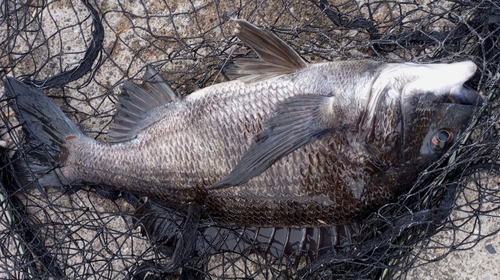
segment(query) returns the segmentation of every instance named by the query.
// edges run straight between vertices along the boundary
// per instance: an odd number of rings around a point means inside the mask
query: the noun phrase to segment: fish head
[[[377,157],[385,158],[389,157],[404,166],[423,167],[440,158],[453,144],[464,130],[477,106],[483,102],[483,98],[475,91],[464,87],[463,84],[473,76],[478,66],[470,61],[448,64],[415,64],[411,63],[399,64],[391,64],[381,72],[374,85],[375,90],[372,95],[376,101],[372,107],[376,112],[372,112],[376,119],[372,119],[372,139],[384,139],[377,142]],[[389,150],[387,147],[392,147],[392,152],[383,152]]]
[[[483,102],[483,98],[475,91],[466,88],[462,85],[476,73],[477,66],[471,61],[465,61],[451,64],[435,64],[421,65],[414,68],[416,79],[412,82],[407,84],[402,92],[402,105],[404,132],[404,143],[408,143],[405,148],[403,156],[405,160],[411,164],[423,163],[425,164],[436,160],[450,148],[464,130],[477,106]]]

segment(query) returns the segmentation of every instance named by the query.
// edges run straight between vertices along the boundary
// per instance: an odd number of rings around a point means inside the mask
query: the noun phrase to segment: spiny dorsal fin
[[[245,76],[239,79],[246,82],[269,78],[285,74],[290,74],[307,67],[307,63],[288,45],[279,38],[273,34],[257,27],[244,20],[235,20],[236,24],[235,35],[244,43],[252,48],[256,52],[260,59],[236,59],[235,63],[238,68],[238,74]]]
[[[130,140],[136,137],[137,133],[142,129],[151,124],[152,119],[148,118],[150,110],[169,103],[180,97],[160,75],[160,74],[149,65],[144,76],[144,83],[139,85],[129,81],[124,82],[122,88],[122,93],[116,106],[117,110],[113,122],[110,126],[109,134],[112,138],[111,142],[116,143]]]

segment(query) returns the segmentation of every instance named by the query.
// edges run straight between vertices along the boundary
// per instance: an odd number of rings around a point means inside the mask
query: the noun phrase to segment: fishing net
[[[1,104],[0,144],[1,148],[0,183],[0,278],[19,279],[43,278],[100,279],[333,279],[374,279],[405,278],[429,263],[441,260],[454,251],[471,249],[480,241],[499,232],[500,202],[499,136],[500,8],[498,1],[434,1],[290,0],[270,1],[252,0],[236,1],[216,0],[110,1],[74,0],[52,1],[26,1],[0,1],[0,79],[9,76],[29,82],[43,90],[89,135],[105,143],[122,82],[129,80],[140,82],[146,66],[151,64],[183,96],[207,86],[232,79],[226,70],[234,58],[255,56],[233,34],[234,18],[246,19],[275,33],[311,63],[328,60],[369,59],[382,61],[445,62],[472,60],[478,65],[478,73],[465,85],[484,94],[487,100],[474,116],[464,136],[445,156],[422,173],[416,182],[408,182],[411,190],[397,200],[380,208],[359,223],[335,227],[295,229],[271,228],[234,228],[205,218],[193,217],[194,209],[165,209],[146,200],[126,193],[110,192],[95,186],[80,188],[22,188],[10,171],[14,152],[19,148],[24,134],[3,96]],[[318,245],[329,238],[334,239],[326,249]],[[143,218],[149,215],[160,217],[156,222]],[[496,249],[490,244],[486,248],[493,255]]]

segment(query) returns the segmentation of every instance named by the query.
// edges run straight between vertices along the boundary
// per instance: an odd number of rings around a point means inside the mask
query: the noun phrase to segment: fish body
[[[34,87],[10,78],[6,79],[6,95],[12,100],[11,105],[27,133],[24,152],[15,168],[24,184],[36,183],[42,186],[77,184],[93,184],[146,196],[171,208],[191,203],[203,204],[210,215],[235,225],[297,227],[344,224],[360,218],[408,189],[421,171],[437,159],[453,144],[468,121],[480,96],[462,86],[476,71],[476,66],[470,61],[448,64],[395,64],[372,61],[350,61],[307,64],[288,46],[277,37],[244,21],[237,21],[239,38],[255,50],[260,59],[243,59],[236,62],[244,78],[207,87],[181,99],[152,68],[146,69],[145,84],[125,83],[109,135],[114,138],[113,143],[102,143],[84,135],[48,97]]]

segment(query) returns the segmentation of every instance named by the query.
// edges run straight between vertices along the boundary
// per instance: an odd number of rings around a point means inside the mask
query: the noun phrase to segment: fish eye
[[[448,148],[453,141],[453,134],[450,130],[446,129],[440,129],[431,139],[431,146],[434,151],[439,153],[443,152],[446,148]]]

